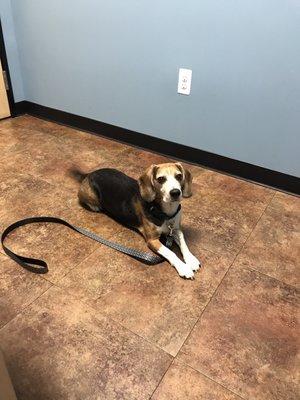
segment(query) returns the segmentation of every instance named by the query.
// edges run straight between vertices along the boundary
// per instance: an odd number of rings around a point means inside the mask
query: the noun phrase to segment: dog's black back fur
[[[102,210],[126,226],[137,227],[141,224],[134,208],[134,200],[140,198],[140,194],[138,182],[134,179],[115,169],[108,168],[104,168],[95,171],[89,174],[88,177],[91,187],[93,188],[99,199],[100,206]]]

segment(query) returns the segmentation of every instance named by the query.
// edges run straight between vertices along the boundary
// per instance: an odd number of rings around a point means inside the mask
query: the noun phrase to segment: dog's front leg
[[[200,266],[200,262],[190,251],[185,241],[184,235],[182,231],[180,229],[176,229],[174,232],[174,237],[175,241],[179,247],[184,259],[185,263],[191,267],[193,271],[197,271],[198,270]]]
[[[183,262],[177,257],[175,253],[174,253],[160,242],[159,239],[152,239],[147,241],[149,248],[157,253],[169,261],[170,264],[175,267],[179,275],[188,279],[192,279],[194,278],[194,274],[192,269],[190,265],[188,265]]]

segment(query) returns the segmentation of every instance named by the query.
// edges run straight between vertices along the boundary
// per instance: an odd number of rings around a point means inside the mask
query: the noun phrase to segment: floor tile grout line
[[[250,234],[249,233],[246,238],[245,241],[241,244],[241,248],[236,251],[238,252],[234,253],[235,252],[229,253],[227,254],[228,258],[230,257],[234,258],[232,259],[234,260],[236,256],[241,250],[246,242],[249,238],[249,236],[251,235],[257,224],[260,220],[262,216],[265,212],[267,208],[268,208],[276,193],[273,193],[272,197],[270,199],[267,203],[267,204],[263,209],[262,213],[259,216],[257,220],[254,224],[252,228],[250,228]],[[208,247],[202,246],[200,244],[200,248],[202,248],[202,249],[218,256],[222,256],[225,254],[220,251],[214,251],[207,248]],[[189,215],[193,215],[193,213],[189,211],[185,211],[185,213]]]
[[[138,336],[142,339],[155,346],[161,350],[165,352],[171,356],[175,359],[183,346],[192,332],[195,326],[199,320],[212,299],[219,287],[223,281],[223,280],[231,268],[235,261],[238,256],[243,249],[246,242],[249,238],[265,211],[268,206],[267,204],[264,210],[263,210],[261,215],[252,229],[240,250],[238,252],[234,257],[222,279],[218,285],[210,298],[197,318],[190,331],[175,355],[176,356],[174,356],[158,345],[147,338],[135,332],[134,332],[129,328],[125,326],[120,322],[112,318],[111,318],[114,322],[118,324],[132,333]],[[212,254],[214,254],[219,255],[209,250]],[[271,203],[272,199],[270,199]],[[277,280],[276,278],[273,279]]]
[[[91,250],[93,251],[88,255],[82,260],[78,263],[69,271],[64,275],[60,278],[62,279],[63,278],[76,267],[82,263],[83,261],[97,250],[97,242],[95,245],[95,249]],[[124,228],[125,227],[121,226],[120,227],[118,230],[111,234],[106,237],[106,239],[110,239],[121,232]],[[1,254],[7,256],[7,255],[1,246],[0,253]],[[48,282],[53,283],[52,281],[43,276],[41,277]],[[71,212],[72,208],[67,205],[66,206]],[[6,217],[4,216],[10,215],[6,213],[1,216],[2,217]],[[33,200],[28,203],[29,206],[33,201],[34,203],[34,200]],[[53,186],[55,189],[55,185],[51,184],[49,185]],[[99,247],[104,245],[102,245],[100,244]]]
[[[209,300],[202,311],[191,329],[189,333],[176,354],[174,360],[176,359],[182,348],[187,341],[191,335],[195,328],[195,327],[208,307],[215,295],[222,283],[234,264],[238,256],[243,249],[246,243],[254,230],[262,217],[264,214],[268,206],[273,199],[275,195],[275,192],[274,194],[262,212],[260,216],[247,237],[241,248],[235,256],[232,262],[229,266],[228,269],[214,291]],[[215,382],[214,380],[203,374],[201,375],[203,375]],[[224,386],[225,389],[230,390],[230,389]],[[231,391],[231,392],[235,394],[235,393]]]
[[[200,374],[212,382],[223,388],[243,400],[249,400],[237,393],[231,389],[230,389],[223,384],[213,379],[201,371],[198,370],[192,366],[187,363],[179,361],[175,358],[174,361],[176,361],[180,364],[187,366],[193,370],[194,371]]]
[[[8,321],[1,327],[0,326],[0,331],[6,326],[13,321],[29,307],[43,295],[50,289],[54,286],[51,282],[47,282],[51,285],[48,288],[41,293],[33,300],[24,306],[13,318]]]
[[[114,322],[120,326],[124,329],[130,332],[141,339],[155,347],[159,350],[162,351],[173,359],[176,357],[174,356],[166,350],[158,345],[158,344],[145,337],[138,333],[133,331],[129,328],[122,324],[122,323],[111,317],[107,317],[110,319]]]
[[[161,351],[171,357],[172,357],[172,360],[176,357],[174,356],[166,350],[159,346],[157,343],[153,342],[145,337],[136,332],[135,332],[126,326],[122,324],[123,323],[115,319],[108,315],[102,314],[103,317],[108,319],[108,320],[112,321],[126,331],[131,333],[135,336]],[[82,300],[77,298],[70,294],[70,295],[74,300],[79,302],[90,310],[95,318],[99,321],[99,319],[97,316],[97,311],[90,305]],[[52,284],[56,287],[57,287],[62,290],[66,290],[63,286],[59,286],[59,284]]]
[[[283,191],[283,192],[279,190],[276,190],[274,194],[274,195],[266,208],[269,208],[277,211],[277,210],[276,206],[271,204],[274,199],[275,199],[276,195],[282,193],[288,196],[294,197],[298,199],[300,202],[300,196],[295,194],[289,193]],[[293,213],[297,214],[297,211],[291,210],[287,210],[285,211],[289,213]]]
[[[129,328],[125,326],[120,322],[116,320],[110,316],[103,314],[99,313],[99,315],[113,322],[120,327],[126,331],[131,333],[132,334],[136,337],[146,342],[150,345],[156,348],[172,358],[172,362],[174,358],[174,356],[159,346],[155,343],[144,337],[133,331]],[[70,296],[75,302],[79,302],[82,306],[86,307],[89,312],[100,322],[101,322],[100,318],[98,316],[97,312],[92,305],[91,305],[87,303],[81,299],[69,293],[68,292],[68,296]],[[54,283],[51,285],[61,290],[69,291],[64,287],[59,285],[59,283]]]
[[[238,252],[236,256],[238,256],[244,248],[250,237],[259,223],[261,219],[265,213],[270,204],[273,200],[275,196],[276,192],[274,192],[272,196],[265,206],[263,210],[257,220],[253,226],[250,233],[249,234],[241,247],[241,248]],[[236,257],[235,258],[236,260]]]
[[[172,358],[172,363],[174,359],[174,356],[159,346],[155,343],[131,330],[123,325],[118,321],[114,319],[109,316],[103,314],[99,314],[104,318],[113,322],[120,327],[126,331],[129,332],[138,338],[161,351],[167,355]],[[35,299],[30,302],[19,311],[13,318],[8,321],[1,327],[0,326],[0,331],[8,324],[14,320],[17,316],[21,314],[42,296],[52,288],[55,287],[61,290],[66,290],[66,288],[61,286],[57,283],[53,283],[49,281],[47,281],[50,285],[48,288],[38,295]],[[98,318],[97,311],[90,305],[72,295],[68,293],[68,297],[69,296],[76,302],[78,302],[90,312],[93,316],[95,318],[101,323],[101,319]]]
[[[121,322],[110,316],[103,314],[103,316],[104,316],[112,321],[124,329],[130,332],[134,335],[145,341],[160,350],[167,354],[173,358],[177,356],[175,355],[174,355],[169,352],[157,344],[141,334],[135,332]],[[87,307],[92,310],[96,312],[96,311],[93,306],[81,299],[71,294],[69,295],[74,299]],[[64,286],[60,285],[60,282],[54,282],[46,280],[49,282],[56,287],[57,287],[62,290],[67,290]],[[96,302],[96,301],[101,298],[101,294],[100,296],[93,300],[94,299],[91,300]],[[68,275],[65,275],[62,279],[66,276]],[[97,319],[97,314],[95,316]],[[88,255],[86,258],[89,257]],[[95,252],[94,250],[93,253]]]
[[[120,323],[112,318],[108,316],[103,315],[104,318],[113,322],[124,330],[124,331],[129,332],[134,336],[146,342],[150,345],[156,348],[160,351],[164,353],[171,358],[170,364],[163,375],[164,376],[172,364],[174,360],[174,356],[169,353],[154,343],[141,336],[136,333],[125,327]],[[65,289],[64,288],[56,284],[51,283],[49,287],[23,308],[11,319],[5,323],[1,328],[0,326],[0,331],[6,326],[13,321],[29,307],[34,303],[42,296],[52,288],[55,287],[61,290]],[[75,302],[78,302],[91,313],[92,316],[97,319],[97,321],[101,323],[101,319],[99,319],[97,315],[92,311],[96,311],[90,306],[83,301],[75,297],[70,295]],[[157,389],[155,388],[154,392]],[[93,334],[92,332],[89,333]],[[152,396],[153,392],[150,397]]]
[[[76,268],[95,252],[97,249],[105,247],[105,245],[103,244],[95,243],[93,250],[85,257],[79,262],[74,265],[66,274],[60,277],[59,281],[63,279]],[[109,236],[105,239],[110,239],[121,232],[122,232],[123,228],[121,226],[120,230],[119,230],[111,235],[107,235]],[[47,276],[42,276],[42,278],[53,284],[56,284],[50,280],[45,277]]]
[[[285,213],[290,214],[297,214],[298,216],[299,212],[298,210],[294,210],[290,209],[292,210],[284,210]],[[267,208],[272,209],[270,210],[277,211],[281,212],[283,211],[279,211],[276,207],[276,205],[269,204]],[[300,198],[299,196],[299,200],[300,202]]]
[[[162,376],[157,385],[151,394],[149,398],[149,400],[151,400],[153,397],[156,391],[162,382],[164,378],[174,363],[175,359],[176,358],[173,358],[169,366],[165,372]]]
[[[273,280],[277,282],[282,285],[284,285],[293,289],[299,290],[298,289],[300,288],[294,285],[281,280],[275,277],[261,271],[252,267],[248,266],[246,268],[256,273],[265,277]]]
[[[136,336],[150,344],[167,354],[173,358],[175,357],[175,356],[157,344],[146,337],[138,333],[133,331],[128,327],[124,325],[119,321],[109,316],[105,316],[121,327],[126,330],[130,332]],[[44,279],[48,282],[62,290],[66,290],[65,286],[60,285],[60,282],[63,279],[90,256],[98,249],[96,249],[86,257],[71,270],[65,275],[60,279],[60,281],[54,282],[50,281],[46,278],[42,277]],[[96,312],[92,306],[80,299],[70,294],[70,296],[84,305],[90,309],[95,311]],[[101,295],[94,300],[95,301],[96,301],[101,298]],[[118,234],[117,233],[113,235],[113,236]],[[97,318],[97,315],[94,316]],[[121,231],[117,232],[120,233]]]
[[[174,359],[174,356],[158,345],[145,337],[133,331],[129,328],[125,326],[120,322],[109,316],[104,315],[104,317],[112,321],[127,331],[138,337],[168,355]],[[60,282],[53,282],[49,280],[42,276],[39,276],[39,278],[44,280],[51,285],[33,300],[29,303],[23,308],[10,320],[0,328],[0,330],[20,314],[28,307],[51,288],[54,286],[61,290],[65,290],[67,291],[65,287],[60,285]],[[93,314],[95,318],[99,320],[97,317],[96,310],[92,306],[70,294],[67,294],[71,297],[76,301],[80,302],[83,306],[88,308],[91,312],[94,311]],[[91,253],[87,257],[75,266],[72,270],[97,250],[96,249]],[[68,273],[62,277],[62,279],[68,275]],[[8,257],[5,253],[3,256]]]
[[[240,253],[244,248],[245,245],[249,238],[252,234],[257,225],[264,214],[268,206],[273,199],[275,195],[275,192],[272,197],[267,204],[256,222],[248,235],[245,241],[238,252],[237,252],[228,268],[223,277],[212,294],[209,300],[200,314],[195,323],[192,327],[189,333],[179,349],[175,356],[176,358],[184,345],[187,341],[191,335],[195,328],[195,327],[208,307],[218,290],[221,285],[231,269]]]
[[[97,250],[96,244],[95,243],[95,248],[78,263],[69,270],[68,271],[68,272],[59,278],[59,282],[60,281],[63,279],[77,267],[83,262]],[[54,285],[58,284],[58,282],[54,282],[49,279],[51,278],[47,278],[47,274],[43,274],[41,277],[48,282],[52,283]]]
[[[136,333],[125,327],[121,324],[110,317],[104,316],[105,319],[110,320],[115,323],[127,332],[129,332],[138,338],[161,351],[167,355],[171,358],[170,364],[162,376],[154,390],[150,395],[149,400],[150,400],[165,375],[174,361],[174,356],[173,356],[152,342],[142,337]],[[32,301],[29,303],[21,310],[11,319],[5,323],[1,328],[0,326],[0,331],[6,327],[10,323],[13,321],[29,307],[53,287],[58,287],[61,291],[63,288],[54,283],[48,282],[52,284],[44,291]],[[91,306],[73,296],[71,296],[75,302],[79,302],[85,309],[86,307],[93,317],[97,319],[97,321],[101,323],[101,321],[98,317],[96,313],[96,315],[91,311],[95,311]],[[89,333],[94,336],[95,335],[91,332]]]
[[[213,292],[210,298],[207,303],[203,309],[200,313],[198,317],[193,325],[190,330],[188,334],[180,347],[177,352],[175,356],[176,357],[177,357],[182,348],[187,341],[191,335],[195,328],[195,327],[201,318],[203,314],[209,305],[218,289],[231,267],[231,266],[235,260],[236,259],[234,259],[228,268],[228,269],[219,283],[216,288]]]

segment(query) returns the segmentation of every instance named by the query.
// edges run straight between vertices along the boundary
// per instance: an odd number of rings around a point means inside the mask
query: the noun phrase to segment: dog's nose
[[[178,189],[172,189],[170,192],[170,194],[173,200],[174,199],[178,199],[179,195],[180,197],[181,191]]]

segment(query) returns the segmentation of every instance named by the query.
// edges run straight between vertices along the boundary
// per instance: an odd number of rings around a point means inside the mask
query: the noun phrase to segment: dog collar
[[[171,215],[169,215],[162,211],[161,207],[154,203],[148,203],[146,206],[146,210],[151,219],[155,224],[160,226],[167,220],[173,219],[179,212],[181,209],[181,205],[180,203],[175,213]]]

